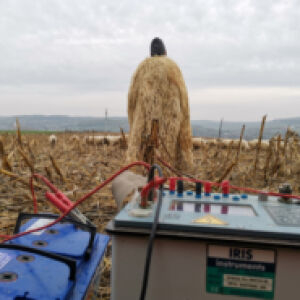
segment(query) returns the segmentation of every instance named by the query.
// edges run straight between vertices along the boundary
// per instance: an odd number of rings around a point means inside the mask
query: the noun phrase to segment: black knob
[[[292,188],[290,184],[286,183],[282,184],[279,188],[279,193],[284,194],[292,194]],[[292,203],[292,199],[288,197],[279,197],[278,201],[279,200],[281,202],[288,203]]]
[[[279,193],[286,194],[292,194],[292,189],[290,184],[286,183],[282,184],[279,188]]]
[[[177,183],[177,193],[179,194],[183,194],[184,188],[183,181],[182,180],[178,180]]]
[[[200,197],[199,196],[201,197],[202,191],[202,183],[200,182],[196,182],[196,188],[195,186],[196,192],[196,197]]]

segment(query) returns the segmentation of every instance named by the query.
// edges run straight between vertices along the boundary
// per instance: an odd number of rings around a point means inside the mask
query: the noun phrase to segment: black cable
[[[144,300],[146,295],[147,287],[148,283],[149,271],[151,262],[153,245],[158,225],[159,220],[159,216],[161,208],[162,202],[163,189],[163,185],[162,183],[159,189],[159,198],[158,200],[154,218],[150,236],[149,239],[147,250],[145,263],[144,270],[142,286],[140,297],[139,300]],[[159,165],[155,164],[153,164],[150,169],[149,173],[148,182],[149,182],[154,179],[154,172],[156,168],[158,172],[160,177],[163,177],[162,171]],[[150,200],[153,200],[153,191],[151,190],[149,194]]]

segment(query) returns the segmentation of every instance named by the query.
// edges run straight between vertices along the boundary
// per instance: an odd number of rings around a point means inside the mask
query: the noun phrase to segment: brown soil
[[[55,146],[50,146],[49,135],[43,134],[27,134],[22,136],[20,141],[13,135],[2,136],[4,151],[0,151],[0,160],[2,158],[2,167],[0,175],[0,212],[1,234],[11,234],[19,212],[33,212],[32,200],[28,184],[32,166],[35,173],[40,173],[47,177],[73,201],[79,198],[120,169],[124,164],[125,150],[116,145],[86,145],[83,141],[84,133],[80,134],[80,141],[70,140],[73,134],[63,133],[57,135],[57,142]],[[285,154],[279,149],[274,148],[260,152],[256,172],[254,173],[254,162],[256,153],[255,149],[241,151],[238,163],[230,168],[236,155],[237,149],[223,148],[217,145],[204,146],[194,151],[194,168],[190,173],[199,178],[216,181],[220,180],[227,173],[226,179],[235,185],[278,191],[279,184],[289,182],[292,186],[295,193],[299,193],[300,187],[298,180],[300,169],[299,151],[297,147],[288,146]],[[80,205],[79,209],[97,226],[99,232],[105,232],[105,225],[116,215],[116,206],[111,193],[111,185],[109,185]],[[98,292],[100,299],[109,299],[110,291],[110,247],[104,260],[101,285]],[[54,208],[44,197],[45,187],[38,180],[36,190],[40,212],[57,212]],[[2,170],[10,168],[6,163],[7,161],[11,168],[10,174]],[[269,154],[269,164],[266,169],[266,162]],[[54,158],[54,162],[50,160],[50,155]],[[17,149],[22,147],[21,152]]]

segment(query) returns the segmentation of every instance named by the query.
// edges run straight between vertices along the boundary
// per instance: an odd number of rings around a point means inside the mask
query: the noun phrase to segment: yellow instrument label
[[[193,223],[204,224],[221,225],[228,225],[228,223],[210,214],[208,214],[200,218],[193,220]]]

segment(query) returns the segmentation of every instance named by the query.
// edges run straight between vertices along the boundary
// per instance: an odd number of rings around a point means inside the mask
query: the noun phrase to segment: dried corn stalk
[[[121,135],[120,144],[120,148],[123,149],[127,149],[128,145],[127,147],[127,141],[124,133],[123,128],[120,128]]]
[[[269,167],[273,151],[274,143],[273,139],[270,139],[269,142],[269,147],[267,152],[267,156],[264,170],[264,177],[265,181],[268,181],[268,175]]]
[[[52,164],[56,172],[60,177],[62,181],[63,182],[65,183],[66,181],[62,172],[61,171],[61,170],[58,166],[55,160],[51,154],[49,156]]]
[[[264,128],[267,115],[264,115],[262,119],[259,135],[256,149],[256,154],[254,166],[254,175],[256,172],[257,164],[260,150],[262,137],[263,135]]]
[[[9,177],[15,180],[23,183],[24,184],[29,186],[30,184],[29,179],[27,179],[27,180],[21,177],[16,174],[3,169],[0,169],[0,173]],[[39,188],[43,188],[41,186],[35,183],[33,183],[35,187]]]
[[[17,126],[16,130],[17,129],[16,133],[17,135],[17,140],[18,144],[22,149],[23,147],[22,139],[21,130],[20,123],[17,117],[16,119],[16,128]]]
[[[27,166],[30,168],[32,174],[33,172],[34,174],[34,166],[33,164],[22,149],[20,148],[18,148],[18,151],[19,153],[22,157]]]
[[[0,139],[0,155],[2,162],[2,169],[10,171],[12,171],[12,167],[10,163],[7,155],[5,151],[4,142],[3,138],[1,136]]]
[[[0,156],[1,158],[5,155],[4,142],[3,138],[1,136],[0,139]]]
[[[240,137],[238,147],[237,153],[236,156],[236,162],[238,162],[241,150],[241,147],[244,134],[245,129],[245,125],[244,123],[241,130]]]

